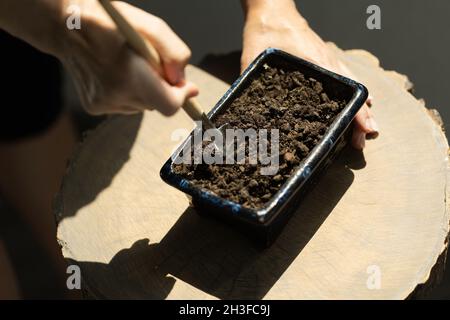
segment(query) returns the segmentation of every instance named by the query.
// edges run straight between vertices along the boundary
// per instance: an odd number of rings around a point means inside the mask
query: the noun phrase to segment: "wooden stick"
[[[99,0],[100,3],[115,23],[120,31],[127,41],[130,47],[138,54],[148,61],[153,68],[161,75],[164,75],[160,58],[158,53],[151,43],[144,38],[116,9],[109,0]],[[190,98],[184,103],[183,108],[188,115],[195,121],[201,121],[207,129],[215,128],[214,124],[210,121],[203,110],[203,109],[196,99]]]

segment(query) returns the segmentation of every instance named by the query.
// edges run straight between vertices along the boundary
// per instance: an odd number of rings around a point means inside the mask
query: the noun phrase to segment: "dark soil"
[[[265,176],[260,173],[261,164],[253,165],[248,163],[242,164],[216,164],[212,165],[202,164],[192,165],[180,164],[174,165],[174,171],[191,181],[195,185],[208,190],[223,198],[239,203],[247,207],[259,209],[276,193],[324,135],[326,131],[337,115],[345,107],[345,102],[330,100],[321,83],[311,78],[306,80],[304,75],[297,71],[286,71],[265,65],[265,70],[224,112],[216,117],[215,123],[218,127],[223,124],[228,123],[231,128],[240,129],[279,129],[279,169],[277,174],[273,176]]]

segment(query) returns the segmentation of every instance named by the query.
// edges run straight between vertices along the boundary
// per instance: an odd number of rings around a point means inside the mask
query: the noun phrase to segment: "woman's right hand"
[[[72,75],[83,104],[88,112],[92,114],[119,113],[127,114],[139,112],[148,109],[155,109],[168,116],[174,114],[183,104],[185,100],[198,94],[198,89],[191,83],[185,81],[184,70],[191,54],[189,48],[171,29],[163,20],[124,2],[113,2],[116,8],[155,48],[160,55],[163,66],[163,75],[158,74],[144,59],[131,50],[111,19],[97,1],[88,0],[64,1],[63,16],[64,28],[66,19],[71,15],[67,11],[67,4],[77,4],[81,10],[81,29],[67,30],[55,54],[64,64]]]

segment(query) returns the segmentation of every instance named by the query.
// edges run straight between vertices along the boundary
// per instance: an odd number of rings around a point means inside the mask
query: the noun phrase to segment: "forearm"
[[[284,29],[288,31],[293,27],[289,22],[293,20],[297,21],[301,25],[296,25],[297,28],[308,29],[308,22],[303,18],[297,9],[294,0],[241,0],[241,2],[245,16],[245,26],[250,27],[257,26],[262,31],[273,29],[282,30]]]
[[[0,28],[17,37],[29,43],[35,47],[48,53],[56,55],[61,49],[62,34],[66,32],[65,23],[63,17],[66,0],[0,0]]]
[[[295,3],[293,0],[240,0],[246,17],[246,19],[250,17],[267,13],[271,13],[273,15],[283,15],[287,12],[297,11]]]

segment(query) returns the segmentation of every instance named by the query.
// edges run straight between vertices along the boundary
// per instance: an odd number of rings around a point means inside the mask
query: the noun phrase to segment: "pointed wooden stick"
[[[116,25],[132,49],[138,54],[148,61],[153,68],[160,74],[164,74],[162,67],[161,60],[158,53],[151,43],[144,38],[118,11],[109,0],[99,0],[100,3]],[[206,129],[211,129],[215,128],[214,124],[209,119],[196,99],[190,98],[184,103],[183,108],[188,115],[195,121],[201,121],[205,128]]]

